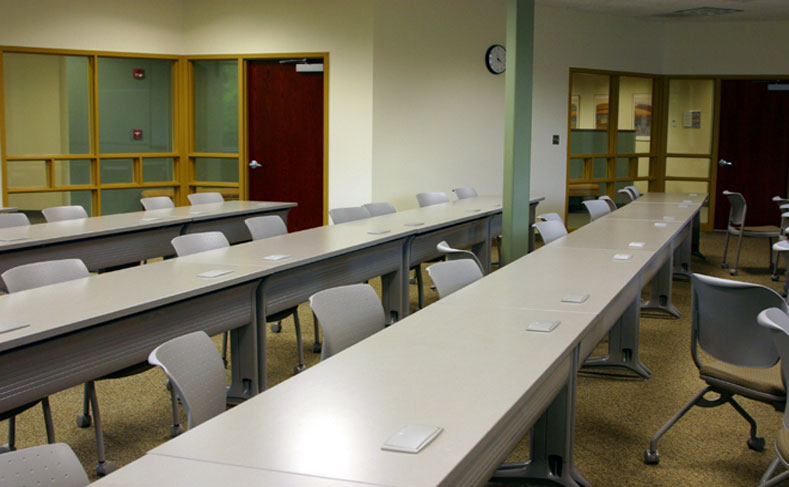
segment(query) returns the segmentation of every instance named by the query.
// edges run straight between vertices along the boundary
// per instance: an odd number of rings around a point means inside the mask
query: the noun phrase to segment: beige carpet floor
[[[729,406],[707,409],[695,408],[659,442],[661,461],[659,466],[646,466],[641,459],[652,434],[703,386],[690,356],[690,305],[689,282],[674,280],[674,303],[684,315],[678,320],[650,314],[641,318],[641,360],[653,371],[652,379],[645,381],[622,373],[594,374],[583,372],[579,375],[575,459],[577,469],[595,486],[754,486],[774,456],[773,445],[782,415],[768,406],[745,399],[740,402],[756,419],[768,446],[763,453],[747,449],[748,424]],[[120,466],[128,463],[169,438],[169,400],[165,390],[163,373],[155,369],[133,377],[99,382],[97,388],[104,422],[107,457]],[[57,439],[72,446],[90,475],[95,478],[95,440],[93,428],[81,429],[76,426],[74,417],[82,408],[82,388],[76,387],[51,396]],[[269,335],[269,375],[271,385],[289,379],[296,361],[295,338],[291,321],[283,322],[283,332]],[[745,239],[740,265],[741,271],[735,279],[759,283],[778,290],[784,282],[772,282],[767,269],[767,244],[764,240]],[[729,274],[720,268],[724,233],[702,233],[701,249],[708,262],[693,258],[693,271],[723,277]],[[17,443],[20,448],[46,442],[40,406],[18,416]],[[304,304],[300,309],[308,367],[316,364],[320,357],[312,352],[312,314]],[[527,458],[529,444],[525,439],[511,456],[511,460]],[[438,299],[434,292],[426,290],[428,303]],[[0,442],[6,442],[6,432],[3,424]],[[415,289],[412,285],[412,306],[415,306]]]

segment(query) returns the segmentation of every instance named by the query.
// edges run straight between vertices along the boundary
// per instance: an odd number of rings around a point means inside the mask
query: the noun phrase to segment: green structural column
[[[501,260],[504,265],[528,253],[531,151],[534,24],[534,0],[508,0],[507,15],[507,66],[505,74],[505,98],[506,106],[503,202],[503,254]]]

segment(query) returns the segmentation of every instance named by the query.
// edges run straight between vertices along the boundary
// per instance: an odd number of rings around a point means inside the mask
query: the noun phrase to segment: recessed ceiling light
[[[707,16],[721,15],[726,14],[743,12],[745,10],[739,9],[710,7],[700,7],[689,9],[679,10],[669,13],[660,15],[660,16],[673,17]]]

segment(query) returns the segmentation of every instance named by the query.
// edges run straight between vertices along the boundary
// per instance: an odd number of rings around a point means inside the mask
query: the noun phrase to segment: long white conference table
[[[221,203],[215,203],[118,214],[0,229],[0,273],[18,265],[46,260],[69,258],[81,258],[91,272],[133,263],[157,257],[174,255],[170,240],[180,234],[216,230],[224,232],[231,244],[251,239],[243,219],[264,214],[280,215],[285,221],[289,211],[296,203],[278,202],[228,201]]]
[[[393,320],[408,315],[408,269],[416,262],[413,250],[445,238],[453,245],[475,248],[481,260],[489,262],[490,240],[500,228],[501,212],[500,198],[478,198],[404,212],[347,224],[327,226],[179,258],[171,259],[16,293],[0,296],[0,410],[6,411],[74,385],[97,378],[146,360],[149,352],[165,340],[199,329],[214,334],[231,329],[232,384],[228,393],[229,401],[240,402],[266,389],[266,315],[305,301],[314,291],[382,276],[385,306]],[[205,272],[220,270],[226,272],[216,277],[199,277]],[[436,252],[418,251],[429,258]],[[534,198],[533,207],[542,199]]]
[[[102,486],[206,486],[224,473],[258,479],[261,485],[311,485],[331,481],[346,485],[433,486],[483,485],[493,476],[538,479],[566,486],[588,485],[573,465],[573,448],[576,371],[605,335],[620,330],[619,342],[637,348],[637,336],[628,336],[638,324],[639,298],[643,284],[673,264],[674,253],[683,254],[694,221],[703,201],[657,203],[649,193],[635,202],[506,266],[350,348],[188,432],[151,450],[149,454],[96,483]],[[384,442],[408,424],[437,426],[443,429],[420,453],[412,454],[381,450]],[[498,467],[531,427],[531,459],[525,463]],[[533,322],[559,322],[554,330],[546,333],[526,330]],[[180,469],[191,465],[206,475],[183,478]],[[634,356],[621,353],[622,364]]]

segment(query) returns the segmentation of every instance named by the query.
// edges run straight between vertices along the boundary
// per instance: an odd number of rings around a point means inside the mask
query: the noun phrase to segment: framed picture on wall
[[[569,118],[570,128],[574,129],[578,128],[578,117],[580,105],[580,95],[572,95],[570,103],[570,111]]]
[[[633,94],[634,126],[637,140],[649,140],[651,133],[652,103],[652,98],[651,94]]]
[[[608,130],[609,103],[609,99],[608,95],[594,95],[595,117],[595,128],[601,130]]]

